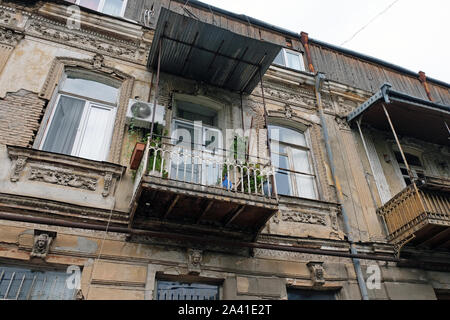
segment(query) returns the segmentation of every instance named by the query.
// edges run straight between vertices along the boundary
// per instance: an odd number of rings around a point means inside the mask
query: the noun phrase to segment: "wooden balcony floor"
[[[137,207],[134,219],[133,225],[145,228],[159,230],[164,229],[171,232],[182,232],[186,234],[197,234],[231,238],[248,241],[254,240],[266,223],[278,210],[277,200],[259,195],[250,195],[215,187],[210,187],[150,176],[144,176],[141,183]]]

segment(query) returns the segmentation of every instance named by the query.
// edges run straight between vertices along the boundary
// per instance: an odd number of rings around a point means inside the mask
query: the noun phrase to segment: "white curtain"
[[[45,140],[42,150],[50,152],[65,154],[71,154],[80,122],[83,112],[85,104],[84,100],[77,99],[65,96],[61,96]]]

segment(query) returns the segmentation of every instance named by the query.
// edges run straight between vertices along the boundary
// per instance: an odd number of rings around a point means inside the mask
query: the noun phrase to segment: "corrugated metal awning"
[[[259,82],[259,69],[263,75],[270,66],[281,49],[280,45],[237,34],[230,31],[199,20],[193,17],[182,15],[162,7],[148,61],[149,68],[156,68],[158,63],[159,44],[161,40],[161,71],[175,75],[199,81],[216,86],[239,92],[251,93]]]
[[[359,107],[348,115],[347,119],[349,123],[353,122],[363,116],[362,122],[380,130],[387,131],[391,130],[382,106],[384,103],[393,122],[395,129],[399,135],[417,138],[418,139],[442,145],[450,145],[450,106],[436,103],[411,96],[391,89],[391,85],[385,84],[380,91],[375,94]]]

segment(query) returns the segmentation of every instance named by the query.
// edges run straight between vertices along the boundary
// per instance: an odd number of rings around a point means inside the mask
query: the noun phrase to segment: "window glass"
[[[279,65],[283,65],[283,66],[285,65],[284,58],[284,50],[282,49],[276,57],[273,63]]]
[[[279,195],[293,196],[291,184],[291,177],[289,173],[283,170],[277,170],[275,175],[276,181],[277,191]]]
[[[336,291],[328,291],[308,290],[298,289],[288,288],[287,291],[288,296],[288,300],[336,300]]]
[[[100,0],[80,0],[79,3],[79,5],[90,9],[98,11],[100,3]]]
[[[276,170],[276,174],[277,190],[280,195],[285,195],[313,199],[317,199],[317,194],[313,169],[310,162],[310,152],[307,146],[306,138],[304,133],[289,128],[273,125],[269,125],[269,132],[271,140],[272,164]]]
[[[311,173],[309,161],[308,152],[304,150],[301,150],[292,148],[292,153],[295,160],[293,164],[294,166],[295,171],[301,172],[304,173]]]
[[[305,70],[302,53],[296,51],[283,48],[273,61],[273,64],[275,64],[290,68],[299,71],[305,71]]]
[[[92,105],[87,116],[83,130],[84,134],[81,138],[80,147],[78,154],[79,157],[97,160],[102,160],[102,155],[106,152],[109,147],[109,140],[108,138],[111,134],[111,129],[110,125],[112,121],[110,118],[113,117],[113,110],[109,108],[105,108],[98,106]]]
[[[284,127],[269,125],[269,131],[270,137],[273,141],[274,140],[295,145],[306,146],[306,139],[304,134],[300,132]]]
[[[122,12],[122,8],[123,6],[124,0],[105,0],[105,3],[102,11],[103,13],[115,16],[120,16]]]
[[[177,116],[183,119],[193,121],[201,121],[205,125],[213,126],[217,126],[217,112],[209,108],[199,105],[193,103],[181,101],[177,101]]]
[[[314,177],[312,176],[297,174],[295,175],[297,182],[297,193],[299,197],[311,199],[315,199],[317,198],[315,190],[315,186]]]
[[[297,70],[303,70],[303,69],[300,62],[300,56],[298,53],[286,52],[287,63],[287,67]]]
[[[182,283],[178,282],[158,281],[157,284],[157,300],[219,300],[219,288],[217,285],[213,285],[194,283]]]
[[[72,93],[77,95],[110,103],[116,103],[118,98],[118,89],[112,86],[105,84],[104,83],[78,77],[75,75],[69,74],[64,82],[62,89],[65,92]]]
[[[66,154],[71,154],[86,102],[82,100],[61,95],[54,115],[44,144],[42,150],[50,152]]]
[[[7,300],[74,300],[76,292],[76,289],[69,289],[66,284],[69,275],[65,272],[51,271],[44,271],[32,270],[25,268],[0,266],[0,298]]]

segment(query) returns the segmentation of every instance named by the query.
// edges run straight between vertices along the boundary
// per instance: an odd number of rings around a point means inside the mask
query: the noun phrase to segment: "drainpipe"
[[[348,216],[344,204],[344,200],[341,187],[338,180],[334,163],[334,159],[329,140],[329,136],[324,114],[320,90],[321,90],[322,84],[325,79],[325,74],[318,72],[316,76],[315,92],[316,96],[319,114],[324,136],[325,140],[326,149],[332,174],[334,184],[335,184],[337,192],[338,201],[341,205],[344,225],[344,232],[346,233],[350,248],[352,254],[357,254],[357,250],[355,246],[351,232]],[[369,300],[368,294],[359,259],[353,258],[352,260],[357,277],[358,283],[363,300]]]
[[[302,32],[301,32],[300,36],[300,40],[305,50],[308,66],[310,72],[315,73],[315,70],[312,61],[309,44],[309,40],[308,33]]]

